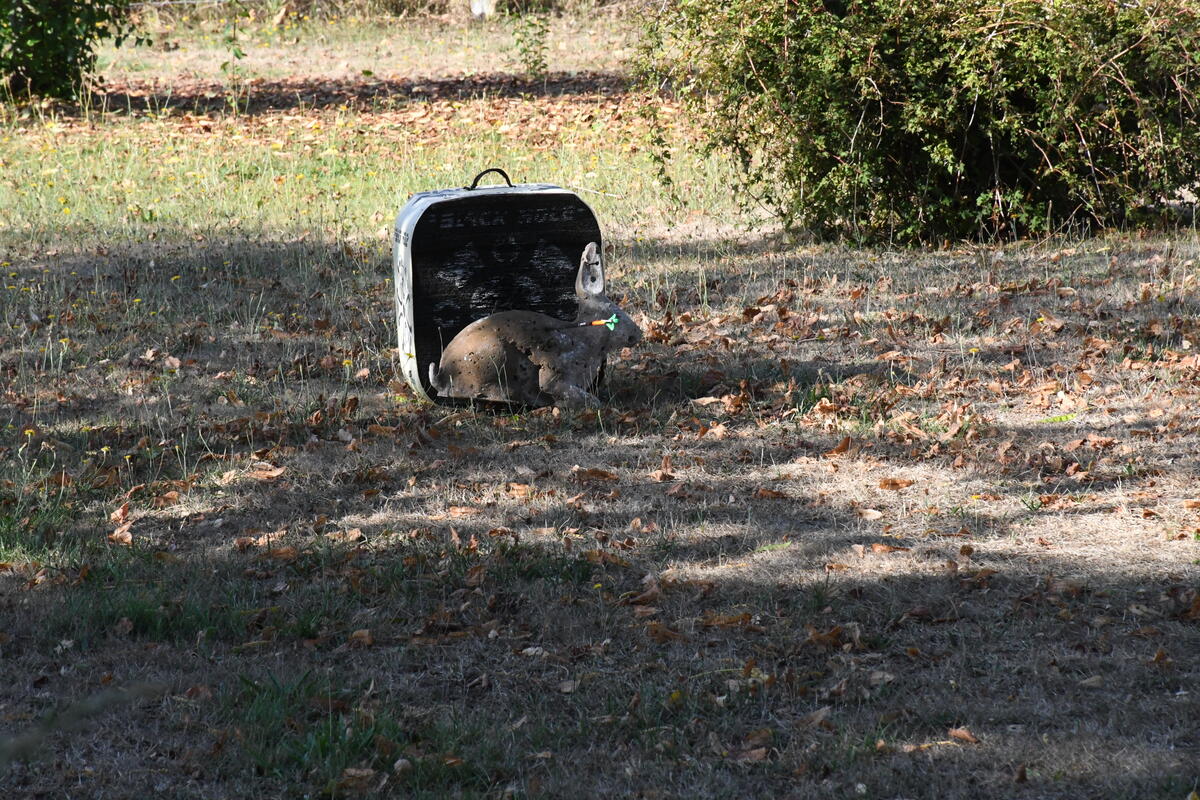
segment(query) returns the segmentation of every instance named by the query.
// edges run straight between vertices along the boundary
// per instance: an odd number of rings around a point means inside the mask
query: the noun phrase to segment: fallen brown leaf
[[[750,732],[746,737],[743,743],[743,748],[748,749],[767,747],[772,742],[774,735],[774,731],[770,728],[762,728]]]
[[[121,524],[127,521],[130,504],[127,500],[118,508],[111,513],[109,519],[112,522],[116,524]]]
[[[591,549],[581,553],[584,559],[595,564],[611,564],[624,567],[629,566],[629,562],[610,552],[598,549]]]
[[[357,794],[363,794],[372,790],[376,771],[369,768],[361,768],[347,767],[342,772],[330,794],[350,793]]]
[[[947,734],[953,739],[964,742],[973,744],[977,744],[980,740],[966,727],[951,728]]]
[[[155,508],[163,508],[180,503],[180,495],[178,491],[173,490],[165,493],[154,498],[152,503]]]
[[[263,557],[269,558],[280,561],[289,562],[296,560],[299,554],[297,548],[293,546],[285,546],[267,550],[263,553]]]
[[[685,641],[687,637],[683,634],[670,628],[662,623],[653,621],[647,624],[646,629],[647,634],[658,643],[664,644],[673,641]]]
[[[821,707],[798,719],[797,722],[798,727],[814,727],[831,728],[832,726],[828,719],[832,711],[832,707],[827,705]]]
[[[107,536],[108,541],[114,544],[125,546],[131,545],[132,541],[132,537],[131,532],[132,522],[125,522]]]
[[[480,564],[470,568],[467,572],[464,580],[464,584],[469,587],[477,587],[483,582],[486,572],[486,565]]]
[[[724,615],[708,612],[703,618],[702,625],[707,628],[715,627],[726,628],[732,628],[746,626],[750,624],[752,617],[747,613]]]
[[[652,533],[657,532],[658,528],[657,524],[652,521],[643,521],[641,517],[636,517],[629,522],[629,529],[635,532],[644,533]]]
[[[826,456],[840,455],[846,453],[850,448],[852,441],[851,437],[846,436],[833,448],[825,453]]]
[[[764,747],[739,752],[736,757],[736,761],[747,762],[757,762],[765,760],[768,754],[768,749]]]
[[[365,540],[365,537],[361,529],[356,527],[345,531],[331,531],[325,534],[326,538],[336,542],[347,543],[357,543]]]
[[[72,486],[74,481],[71,475],[64,470],[58,470],[47,476],[40,484],[43,487],[48,488],[52,487],[57,488],[66,488]]]
[[[607,470],[596,468],[586,468],[575,465],[570,470],[573,479],[579,482],[598,481],[618,481],[618,476],[614,473]]]
[[[684,500],[689,499],[693,496],[687,485],[683,483],[677,483],[665,492],[667,495],[674,498]]]
[[[657,601],[661,594],[661,588],[657,579],[652,575],[647,575],[643,582],[644,590],[639,594],[628,599],[626,602],[632,605],[646,605],[651,604]]]
[[[204,701],[211,700],[214,695],[210,686],[203,684],[190,686],[183,694],[189,699],[199,701]]]
[[[451,518],[456,519],[467,518],[479,515],[483,513],[482,509],[470,506],[450,506],[447,510],[445,516]]]
[[[260,462],[255,464],[251,470],[246,476],[252,479],[263,481],[271,481],[279,477],[286,472],[286,466],[280,466],[277,467],[266,462]]]
[[[822,633],[812,625],[805,625],[808,635],[806,641],[809,643],[832,648],[836,648],[841,646],[843,629],[841,626],[836,626]]]

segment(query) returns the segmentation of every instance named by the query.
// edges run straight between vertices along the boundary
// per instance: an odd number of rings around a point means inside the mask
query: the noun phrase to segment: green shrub
[[[674,0],[650,23],[641,54],[646,78],[677,95],[699,119],[705,147],[735,154],[747,202],[764,203],[791,225],[828,236],[924,241],[963,237],[1026,235],[1071,221],[1103,226],[1128,223],[1131,213],[1196,185],[1200,160],[1200,5],[1193,0],[924,0],[854,0],[822,3],[809,0]]]
[[[102,39],[112,37],[120,41],[128,29],[127,10],[131,0],[0,0],[0,85],[7,85],[8,91],[18,95],[32,94],[67,98],[76,96],[95,64],[95,46]]]
[[[550,21],[547,15],[535,13],[528,13],[517,17],[513,30],[514,36],[513,53],[516,64],[528,78],[535,80],[546,79],[548,66],[548,41],[550,29]]]

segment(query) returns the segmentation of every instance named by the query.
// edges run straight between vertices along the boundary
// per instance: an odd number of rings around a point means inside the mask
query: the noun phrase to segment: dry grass
[[[696,210],[676,212],[649,179],[631,97],[582,91],[555,97],[426,98],[420,104],[262,108],[247,116],[9,117],[0,138],[10,192],[0,201],[5,449],[0,499],[1,717],[29,751],[0,778],[6,796],[171,797],[379,796],[850,797],[1185,797],[1196,785],[1199,600],[1197,237],[1191,232],[921,253],[808,247],[726,229],[719,161],[679,161]],[[457,163],[524,163],[531,179],[587,180],[611,240],[614,281],[649,341],[609,365],[609,404],[601,413],[493,415],[413,404],[395,381],[389,257],[378,235],[406,191],[460,182]],[[65,724],[35,725],[45,712],[66,708]]]
[[[520,17],[497,17],[479,24],[426,18],[407,19],[379,18],[319,19],[292,16],[278,26],[268,21],[227,17],[196,20],[183,25],[167,21],[151,24],[148,31],[155,43],[153,47],[109,49],[102,54],[101,67],[106,80],[151,79],[169,87],[190,80],[227,80],[232,70],[262,79],[325,80],[359,79],[365,76],[383,79],[394,78],[468,76],[521,67],[521,58],[515,35]],[[601,8],[589,16],[552,17],[546,43],[547,66],[551,73],[588,71],[616,72],[632,54],[633,27],[628,19]],[[245,54],[240,59],[231,55],[235,45]]]

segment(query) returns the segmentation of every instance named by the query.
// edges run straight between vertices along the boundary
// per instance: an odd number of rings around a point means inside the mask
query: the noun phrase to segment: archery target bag
[[[428,364],[439,362],[443,348],[469,323],[493,313],[508,310],[531,310],[564,320],[574,319],[577,306],[574,290],[581,254],[589,241],[603,247],[598,221],[589,206],[573,192],[551,184],[513,184],[501,169],[489,169],[478,174],[469,187],[415,193],[396,217],[393,239],[393,264],[399,356],[403,376],[416,394],[429,400],[437,397],[428,384]],[[504,185],[479,186],[480,178],[494,172],[504,179]]]

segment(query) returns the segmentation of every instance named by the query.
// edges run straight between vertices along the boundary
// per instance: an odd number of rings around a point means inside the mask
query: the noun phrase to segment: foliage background
[[[791,224],[828,235],[908,241],[966,236],[1023,235],[1075,221],[1105,225],[1124,223],[1137,208],[1169,198],[1197,182],[1200,141],[1195,92],[1200,79],[1200,22],[1194,1],[1116,3],[1101,0],[1043,3],[1030,0],[908,3],[904,0],[763,4],[749,0],[687,0],[667,5],[651,24],[642,49],[642,74],[658,88],[675,92],[703,122],[704,146],[736,154],[748,203],[761,201]]]
[[[108,38],[122,39],[129,30],[129,0],[0,0],[0,85],[6,85],[9,91],[18,95],[34,94],[68,98],[76,95],[96,63],[96,47],[99,41]]]

